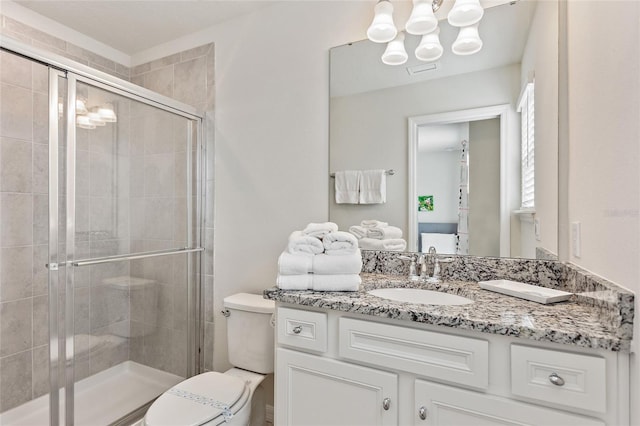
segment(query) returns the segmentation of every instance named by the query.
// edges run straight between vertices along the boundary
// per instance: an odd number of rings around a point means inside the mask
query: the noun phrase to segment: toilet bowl
[[[224,298],[225,315],[227,320],[229,361],[236,366],[224,373],[212,372],[203,373],[187,379],[171,388],[159,397],[148,410],[143,421],[144,426],[168,426],[251,425],[265,425],[265,410],[264,389],[260,386],[266,375],[273,372],[273,353],[274,349],[273,320],[275,305],[273,301],[263,299],[261,295],[240,293]]]

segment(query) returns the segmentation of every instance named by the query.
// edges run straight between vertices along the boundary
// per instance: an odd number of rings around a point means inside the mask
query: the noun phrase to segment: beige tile
[[[47,144],[49,141],[49,115],[48,94],[37,93],[33,93],[33,142]]]
[[[173,71],[173,66],[169,66],[145,73],[144,77],[144,87],[163,95],[170,97],[173,97],[173,82],[174,78]]]
[[[6,138],[0,138],[0,191],[7,192],[18,192],[27,193],[32,191],[32,176],[33,144],[30,142]]]
[[[149,63],[151,71],[171,65],[176,63],[180,61],[180,52],[175,54],[171,55],[158,59],[154,60]]]
[[[114,159],[112,155],[106,154],[99,152],[90,152],[90,171],[91,175],[90,184],[90,195],[93,197],[109,197],[114,195],[114,189],[113,185],[114,175]]]
[[[32,207],[33,211],[31,219],[29,224],[29,228],[32,228],[32,232],[33,244],[36,245],[47,244],[49,239],[48,204],[48,195],[44,194],[33,194],[33,203]]]
[[[196,105],[206,101],[206,93],[207,83],[206,78],[207,74],[206,69],[206,57],[200,57],[191,60],[175,64],[174,77],[174,98],[190,105]]]
[[[185,151],[181,152],[175,152],[175,160],[173,186],[174,195],[177,197],[186,197],[187,189],[187,155]]]
[[[173,226],[173,200],[160,198],[145,198],[144,232],[143,235],[145,239],[160,240],[171,240],[173,233],[172,224]]]
[[[144,73],[151,71],[151,64],[149,62],[133,67],[131,71],[131,76],[137,76]]]
[[[174,207],[173,240],[176,241],[176,245],[178,245],[178,242],[186,242],[188,233],[187,226],[187,218],[188,214],[187,209],[187,198],[174,198]]]
[[[174,128],[177,118],[164,111],[156,111],[155,113],[145,116],[143,120],[144,128],[144,154],[163,154],[175,152],[175,147]]]
[[[0,136],[31,141],[33,133],[32,131],[33,123],[33,96],[30,90],[2,83],[0,87],[2,95],[0,98]]]
[[[76,288],[74,291],[74,334],[89,334],[91,329],[90,324],[90,303],[91,289],[88,287],[84,287],[80,288]]]
[[[7,410],[22,404],[30,400],[32,396],[32,351],[26,351],[10,356],[0,358],[0,412]]]
[[[207,55],[213,47],[213,42],[208,44],[202,45],[191,49],[180,52],[181,57],[181,61],[184,61],[198,57]]]
[[[213,45],[211,49],[207,55],[207,87],[214,87],[215,83],[215,47]]]
[[[5,51],[0,51],[0,82],[22,87],[28,89],[32,89],[32,61]]]
[[[33,270],[32,274],[33,286],[33,295],[36,296],[47,294],[48,290],[48,270],[45,265],[48,263],[48,245],[37,245],[33,247]]]
[[[113,199],[109,197],[91,197],[90,206],[90,227],[92,232],[91,237],[93,239],[109,239],[113,238],[115,230],[113,228],[114,223],[113,210]]]
[[[103,328],[113,323],[123,321],[129,319],[129,297],[128,290],[124,290],[106,285],[91,286],[90,307],[90,312],[91,318],[90,322],[92,331]]]
[[[174,190],[174,170],[175,162],[173,154],[160,154],[158,155],[149,155],[145,156],[144,165],[144,195],[147,197],[172,197]]]
[[[49,86],[49,77],[48,68],[42,64],[32,63],[32,88],[35,92],[48,94]]]
[[[213,323],[214,319],[213,308],[213,276],[203,276],[204,282],[204,304],[205,306],[204,311],[204,315],[205,321]]]
[[[33,240],[33,231],[32,227],[33,213],[33,197],[29,194],[2,193],[0,196],[0,216],[2,219],[0,222],[0,246],[5,247],[31,245]]]
[[[31,348],[32,344],[32,299],[28,298],[15,301],[0,303],[0,356],[4,356],[14,354]]]
[[[90,195],[91,182],[90,179],[91,174],[90,157],[90,152],[82,150],[78,150],[76,153],[76,194],[86,196]]]
[[[204,345],[203,352],[204,364],[204,368],[209,370],[213,370],[213,354],[214,344],[213,337],[214,331],[214,324],[210,322],[205,322],[205,328]]]
[[[43,194],[48,193],[48,187],[49,179],[48,175],[49,161],[49,150],[47,145],[39,144],[33,144],[33,176],[32,189],[34,193]]]
[[[33,399],[48,393],[50,388],[49,383],[49,348],[47,344],[33,349],[33,362],[32,366],[33,390]],[[75,379],[79,380],[77,374]]]
[[[12,300],[21,299],[32,296],[33,278],[32,274],[33,262],[33,251],[31,246],[22,246],[24,247],[4,248],[0,250],[0,302],[4,302]]]
[[[127,77],[127,80],[131,75],[131,69],[121,64],[116,62],[115,65],[115,71],[119,74],[123,75],[123,76]]]
[[[49,329],[48,314],[49,310],[48,302],[49,298],[45,294],[44,296],[33,297],[33,346],[47,345],[49,338]]]
[[[172,354],[170,372],[181,377],[187,377],[187,351],[188,347],[187,334],[178,330],[173,330],[173,338],[171,350]]]

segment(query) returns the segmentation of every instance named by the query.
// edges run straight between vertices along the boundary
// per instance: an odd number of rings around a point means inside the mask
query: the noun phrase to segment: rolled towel
[[[322,223],[309,223],[302,232],[303,235],[312,236],[321,239],[328,233],[338,231],[338,225],[332,222],[326,222]]]
[[[287,248],[287,252],[294,254],[305,254],[310,256],[322,253],[324,248],[322,240],[316,237],[305,235],[303,235],[301,231],[294,231],[289,237]]]
[[[315,291],[357,291],[361,283],[361,279],[359,275],[355,274],[325,275],[312,274],[313,278],[313,285],[312,289]]]
[[[347,232],[339,231],[331,232],[324,236],[322,241],[327,255],[350,255],[356,252],[358,248],[358,239],[353,235]]]
[[[366,250],[396,251],[402,251],[406,250],[406,241],[403,239],[386,239],[382,240],[367,238],[363,238],[358,240],[360,248]]]
[[[354,225],[350,227],[349,228],[349,232],[358,238],[363,238],[367,237],[367,228],[366,228],[362,226]]]
[[[361,226],[365,228],[385,227],[389,226],[387,222],[383,222],[378,220],[364,220],[362,221],[361,222]]]
[[[277,287],[284,290],[308,290],[313,288],[313,274],[303,274],[299,275],[277,275]]]
[[[281,253],[278,259],[278,273],[281,275],[294,275],[307,274],[312,272],[314,260],[315,256],[292,254],[285,251]]]
[[[351,255],[335,256],[324,254],[320,254],[312,257],[313,263],[313,273],[317,275],[360,274],[362,267],[362,258],[360,250],[358,248],[355,253]]]
[[[378,239],[382,240],[385,239],[398,239],[402,238],[402,231],[400,228],[392,226],[388,226],[384,227],[379,227],[371,228],[367,230],[367,238]]]

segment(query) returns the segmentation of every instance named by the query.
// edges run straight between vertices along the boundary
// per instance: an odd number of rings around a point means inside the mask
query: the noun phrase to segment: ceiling
[[[219,23],[254,11],[258,8],[272,5],[274,1],[224,0],[161,0],[85,0],[81,1],[51,0],[13,0],[18,4],[94,39],[128,55],[132,55],[178,38],[192,34]]]

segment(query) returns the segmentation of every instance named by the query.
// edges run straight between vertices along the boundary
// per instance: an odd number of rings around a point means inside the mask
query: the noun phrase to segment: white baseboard
[[[273,424],[274,420],[274,409],[273,405],[266,404],[266,411],[265,415],[266,419],[267,422]]]

